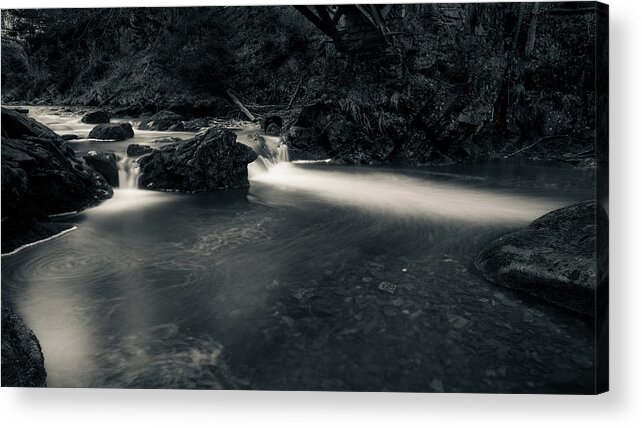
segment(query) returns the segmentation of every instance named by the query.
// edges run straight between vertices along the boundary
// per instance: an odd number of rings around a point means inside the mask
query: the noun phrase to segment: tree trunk
[[[518,18],[515,30],[515,32],[513,40],[513,51],[516,52],[517,50],[517,46],[522,25],[525,8],[526,3],[520,3],[519,10]]]
[[[536,31],[538,15],[540,4],[535,2],[533,5],[532,13],[527,36],[527,41],[525,49],[525,56],[529,58],[532,54],[534,48],[536,36]]]

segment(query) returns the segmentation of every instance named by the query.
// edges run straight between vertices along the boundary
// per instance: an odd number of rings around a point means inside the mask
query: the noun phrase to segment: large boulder
[[[130,123],[120,123],[118,124],[99,124],[90,131],[88,138],[92,138],[102,140],[111,140],[120,141],[135,137],[134,136],[134,132]]]
[[[2,125],[1,126],[3,139],[4,138],[38,137],[42,138],[59,139],[58,135],[51,130],[51,129],[29,117],[14,110],[3,108],[1,110]]]
[[[102,124],[110,122],[110,114],[105,111],[100,110],[96,111],[93,111],[86,114],[81,118],[81,122],[88,124]]]
[[[284,141],[288,146],[291,160],[319,160],[328,158],[330,149],[326,136],[324,132],[332,117],[332,108],[327,104],[323,102],[318,102],[303,107],[292,125],[286,134]]]
[[[30,329],[24,324],[23,320],[8,307],[3,304],[1,308],[1,320],[2,324],[1,341],[1,375],[2,387],[45,387],[47,375],[44,364],[44,359],[40,345],[36,337]]]
[[[92,151],[82,157],[83,160],[93,169],[101,174],[112,187],[119,187],[118,157],[113,153],[109,152],[98,152]]]
[[[248,187],[249,183],[247,176],[247,165],[258,157],[251,148],[236,141],[236,134],[230,130],[218,128],[210,128],[207,132],[192,139],[167,145],[144,156],[138,160],[141,170],[139,181],[139,187],[157,190],[177,190],[187,192],[195,192]]]
[[[3,107],[2,114],[1,168],[3,229],[2,238],[2,251],[11,250],[14,243],[33,226],[32,219],[47,219],[48,215],[80,210],[95,205],[112,196],[113,190],[104,177],[75,156],[74,152],[67,143],[42,124],[16,113],[6,112]]]
[[[294,160],[303,159],[317,160],[331,158],[338,162],[352,164],[369,164],[386,162],[390,157],[394,149],[394,141],[382,134],[379,138],[367,134],[363,128],[351,120],[335,105],[321,101],[302,108],[298,116],[285,136],[285,142],[290,150],[290,158]]]
[[[535,220],[526,228],[499,238],[484,248],[475,261],[475,266],[487,280],[499,285],[522,291],[578,313],[595,316],[596,293],[598,285],[605,283],[608,272],[603,272],[598,279],[596,264],[596,251],[601,254],[606,251],[605,242],[601,242],[602,249],[596,246],[597,227],[604,228],[609,224],[604,209],[593,201],[587,201],[553,211]]]
[[[144,130],[150,130],[165,131],[169,130],[173,126],[179,124],[183,120],[182,116],[178,114],[168,110],[163,110],[142,121],[139,126],[139,129]]]
[[[150,146],[137,144],[132,144],[127,147],[127,156],[132,157],[140,156],[149,153],[153,150]]]

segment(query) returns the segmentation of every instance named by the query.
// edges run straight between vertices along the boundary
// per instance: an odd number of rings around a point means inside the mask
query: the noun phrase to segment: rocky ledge
[[[596,251],[601,254],[607,250],[596,246],[597,227],[604,228],[608,225],[607,215],[601,206],[594,201],[586,201],[553,211],[533,221],[527,228],[504,236],[492,242],[482,250],[475,262],[475,266],[487,280],[496,284],[525,292],[554,304],[584,315],[595,316],[596,291],[599,286],[606,283],[606,278],[598,278]]]
[[[139,187],[155,190],[176,190],[186,192],[197,192],[224,189],[232,189],[248,187],[249,183],[247,176],[247,165],[258,157],[251,148],[236,141],[236,134],[228,129],[210,128],[207,132],[192,139],[170,144],[141,157],[138,162],[141,167],[141,173],[139,180]]]
[[[1,308],[2,334],[1,347],[1,373],[2,387],[46,387],[46,373],[42,351],[39,342],[31,330],[24,324],[23,320],[8,307],[3,304]]]
[[[60,232],[65,227],[47,222],[49,215],[82,210],[95,205],[112,196],[113,190],[104,177],[80,159],[76,158],[74,152],[65,141],[47,127],[24,115],[2,108],[1,170],[2,190],[2,252],[8,252],[26,243],[24,238],[28,236],[31,242]]]
[[[320,101],[314,104],[303,107],[284,137],[284,142],[288,145],[291,160],[307,159],[318,160],[332,158],[338,163],[355,164],[380,164],[388,161],[394,149],[394,144],[390,138],[375,138],[367,136],[361,128],[340,111],[338,107],[330,103]],[[265,128],[267,132],[273,121]]]

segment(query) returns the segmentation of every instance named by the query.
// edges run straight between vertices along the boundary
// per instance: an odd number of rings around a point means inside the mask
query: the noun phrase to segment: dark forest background
[[[320,103],[335,119],[322,143],[325,150],[354,163],[405,160],[414,163],[438,163],[482,158],[497,153],[509,154],[534,144],[531,154],[578,162],[594,142],[595,118],[595,7],[593,2],[559,2],[551,3],[420,4],[392,6],[386,18],[392,35],[388,45],[344,52],[292,6],[251,7],[2,10],[2,103],[56,104],[106,107],[118,114],[143,115],[168,110],[190,117],[207,116],[230,117],[242,115],[227,95],[232,92],[258,117],[277,113],[293,124],[302,107]]]

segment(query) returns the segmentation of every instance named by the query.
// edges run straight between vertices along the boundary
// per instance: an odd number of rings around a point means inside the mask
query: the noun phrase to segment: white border
[[[1,389],[0,394],[0,416],[5,426],[78,427],[150,426],[156,428],[166,427],[231,426],[266,427],[408,427],[518,427],[522,428],[537,427],[634,427],[642,424],[642,351],[642,282],[640,278],[642,212],[639,200],[642,168],[642,139],[639,134],[642,124],[642,56],[639,51],[642,44],[642,3],[638,0],[611,0],[610,5],[611,88],[610,93],[611,190],[610,199],[611,229],[611,392],[600,396],[441,395],[431,394],[264,392],[220,391],[54,390]],[[79,7],[151,5],[160,6],[178,5],[178,1],[141,0],[99,1],[62,0],[58,1],[4,0],[1,7]],[[269,1],[232,1],[224,2],[190,0],[185,5],[269,4]]]

